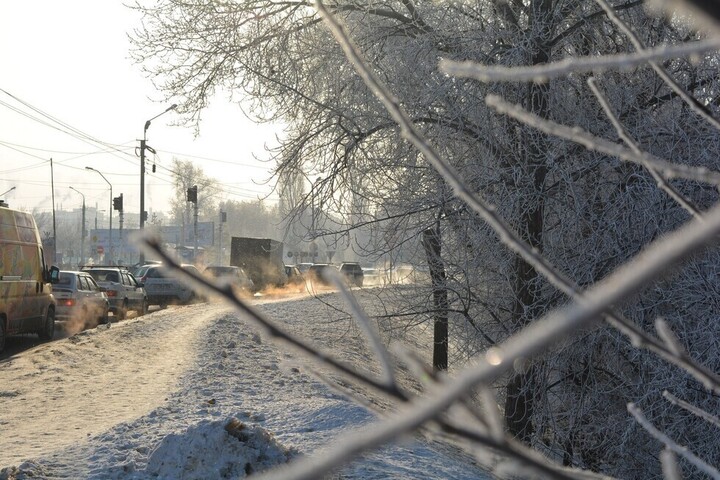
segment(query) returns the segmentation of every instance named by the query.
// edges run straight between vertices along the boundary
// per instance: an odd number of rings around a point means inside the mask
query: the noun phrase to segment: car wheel
[[[122,305],[121,306],[117,311],[117,316],[118,320],[122,320],[126,319],[128,309],[127,300],[124,300]]]
[[[5,334],[5,318],[0,317],[0,352],[4,351],[6,335]]]
[[[49,341],[53,339],[55,328],[55,318],[54,311],[49,307],[42,329],[37,332],[38,336],[41,341]]]
[[[147,299],[143,299],[140,309],[138,312],[138,316],[146,315],[148,313],[149,307],[148,301]]]

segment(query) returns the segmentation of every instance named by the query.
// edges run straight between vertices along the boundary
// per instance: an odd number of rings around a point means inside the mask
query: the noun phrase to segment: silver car
[[[80,271],[60,271],[58,281],[53,286],[53,294],[56,299],[56,320],[65,324],[67,329],[77,331],[94,327],[100,324],[108,323],[109,301],[105,292],[88,273]]]
[[[104,288],[109,299],[110,303],[110,310],[118,320],[126,319],[128,311],[135,311],[138,316],[146,314],[148,310],[148,298],[144,288],[126,268],[115,266],[95,266],[84,266],[80,270],[86,272],[92,276],[100,286]]]
[[[188,304],[198,300],[202,300],[202,296],[184,282],[168,271],[167,267],[160,265],[149,265],[144,271],[143,275],[140,280],[144,287],[150,305],[159,305],[162,309],[171,304]],[[189,264],[183,264],[181,268],[191,270],[199,275],[197,268]]]

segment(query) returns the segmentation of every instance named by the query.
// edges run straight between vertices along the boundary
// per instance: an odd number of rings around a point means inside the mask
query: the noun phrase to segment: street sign
[[[104,252],[104,247],[102,245],[98,245],[96,249],[96,252],[99,254],[103,254]]]

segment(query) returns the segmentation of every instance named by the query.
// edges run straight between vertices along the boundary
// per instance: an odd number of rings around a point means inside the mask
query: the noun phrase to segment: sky
[[[93,328],[22,351],[0,362],[0,427],[0,479],[10,471],[20,478],[78,478],[104,480],[198,479],[241,478],[248,467],[255,472],[303,455],[316,456],[380,419],[372,412],[320,381],[313,371],[329,374],[321,366],[308,364],[290,347],[273,343],[243,317],[224,304],[214,302],[156,310],[147,315]],[[337,324],[347,308],[336,294],[319,292],[320,299],[298,291],[281,298],[270,296],[253,298],[251,304],[295,334],[313,340],[327,352],[347,364],[373,367],[372,354],[360,335],[350,335]],[[437,479],[474,480],[492,477],[477,466],[478,460],[454,449],[442,440],[417,438],[371,452],[342,471],[342,479],[389,478],[427,480]],[[355,291],[362,307],[378,301],[377,292]],[[418,326],[411,342],[427,342],[430,331]],[[232,421],[246,425],[241,435],[227,434]],[[385,405],[385,397],[374,398],[377,406]],[[429,348],[417,355],[426,358]]]
[[[162,96],[129,57],[127,33],[139,25],[138,14],[123,6],[122,0],[40,0],[36,1],[5,1],[0,3],[0,195],[13,208],[48,211],[52,209],[51,186],[54,182],[56,207],[68,210],[80,208],[84,194],[87,207],[110,209],[110,183],[114,198],[122,193],[125,212],[140,213],[140,162],[136,152],[146,121],[165,111],[170,105],[159,101]],[[223,189],[222,200],[252,201],[269,195],[269,163],[254,160],[253,154],[264,155],[264,145],[273,143],[281,130],[275,125],[256,125],[245,117],[239,105],[229,102],[227,93],[219,92],[204,113],[197,139],[192,128],[172,124],[180,118],[176,111],[169,111],[153,121],[147,132],[147,144],[156,150],[157,156],[148,153],[146,182],[145,209],[152,213],[167,210],[172,180],[169,169],[174,158],[191,161],[208,176],[217,180]],[[86,165],[97,169],[108,181],[96,172],[85,170]],[[277,195],[270,195],[268,202],[276,201]],[[157,173],[151,171],[153,162]]]

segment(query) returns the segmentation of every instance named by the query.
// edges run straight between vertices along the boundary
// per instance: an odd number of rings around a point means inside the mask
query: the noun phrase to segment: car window
[[[132,287],[139,287],[137,279],[131,274],[129,272],[127,275],[128,277],[129,285]]]
[[[85,276],[85,282],[86,280],[88,286],[88,290],[96,292],[99,291],[100,287],[99,286],[91,276]]]
[[[160,268],[149,268],[147,271],[147,277],[150,278],[164,278],[164,276]]]
[[[78,274],[76,283],[77,285],[77,290],[86,291],[90,290],[89,289],[87,281],[85,276],[79,275]]]

